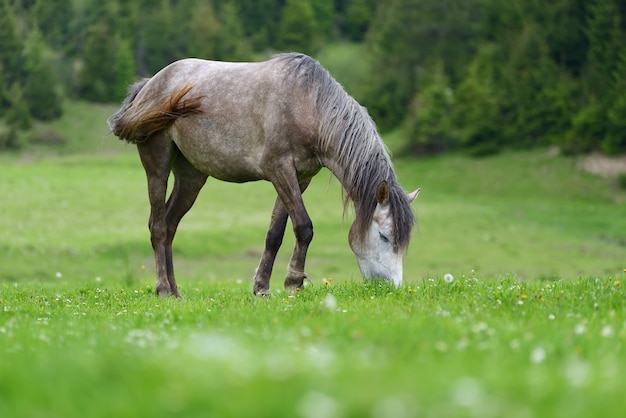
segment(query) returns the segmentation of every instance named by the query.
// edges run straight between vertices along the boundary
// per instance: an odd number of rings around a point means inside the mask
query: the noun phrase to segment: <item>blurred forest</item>
[[[363,57],[352,65],[369,65],[368,80],[349,92],[366,107],[383,131],[402,126],[406,136],[406,150],[420,156],[458,150],[474,155],[485,155],[509,147],[523,148],[557,146],[565,153],[603,152],[609,154],[626,153],[626,0],[309,0],[0,0],[0,148],[15,148],[17,132],[30,129],[34,120],[45,121],[61,117],[65,99],[109,103],[122,101],[128,85],[141,76],[149,76],[176,59],[190,56],[220,60],[261,60],[278,51],[297,50],[314,56],[330,43],[349,42],[362,45]]]

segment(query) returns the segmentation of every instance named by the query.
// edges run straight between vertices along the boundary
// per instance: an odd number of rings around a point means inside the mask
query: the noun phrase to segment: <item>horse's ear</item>
[[[389,197],[389,190],[386,181],[383,180],[378,186],[376,192],[376,198],[378,203],[382,206],[386,205],[388,203]]]
[[[414,191],[410,193],[407,194],[407,196],[410,204],[411,203],[412,203],[419,194],[421,190],[420,188],[419,188]]]

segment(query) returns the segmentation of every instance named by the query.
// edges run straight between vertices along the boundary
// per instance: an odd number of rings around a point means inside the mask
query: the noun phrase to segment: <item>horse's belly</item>
[[[214,137],[206,137],[201,140],[196,139],[192,141],[186,140],[175,132],[172,132],[172,138],[186,159],[198,170],[212,177],[225,181],[240,183],[266,179],[260,166],[263,148],[255,144],[231,138],[227,140]]]

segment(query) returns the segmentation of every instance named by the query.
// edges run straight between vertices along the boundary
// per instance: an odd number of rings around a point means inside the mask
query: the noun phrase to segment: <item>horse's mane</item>
[[[354,225],[360,238],[364,238],[368,232],[377,203],[375,190],[382,181],[386,181],[389,188],[389,202],[394,224],[395,246],[400,249],[405,249],[408,245],[415,218],[406,194],[397,181],[387,149],[379,135],[375,124],[365,108],[359,105],[325,69],[315,60],[303,54],[288,53],[277,55],[274,59],[283,61],[291,80],[301,89],[312,94],[320,120],[318,137],[320,151],[325,154],[332,152],[334,160],[343,170],[343,184],[347,195],[343,205],[348,203],[348,198],[353,201],[356,215]]]

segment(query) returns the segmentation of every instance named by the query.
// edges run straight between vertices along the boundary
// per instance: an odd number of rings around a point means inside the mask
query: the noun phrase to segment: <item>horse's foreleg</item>
[[[162,135],[158,135],[138,144],[138,151],[147,176],[148,192],[151,209],[149,223],[151,241],[155,257],[156,271],[156,294],[165,296],[170,295],[179,296],[177,289],[172,289],[167,277],[168,263],[171,263],[171,254],[166,249],[167,232],[166,215],[166,205],[165,201],[167,189],[167,183],[171,166],[171,142]]]
[[[282,243],[286,226],[288,215],[287,211],[280,198],[277,198],[272,212],[270,224],[266,235],[264,251],[258,267],[255,274],[253,288],[254,295],[270,295],[269,286],[271,274],[277,253]]]
[[[297,183],[295,170],[282,170],[281,172],[273,182],[278,194],[292,221],[296,243],[289,263],[288,272],[284,284],[284,288],[292,292],[303,287],[304,280],[307,276],[304,270],[307,251],[310,243],[313,237],[313,225],[304,205],[302,198],[302,193],[310,183],[310,179]]]

